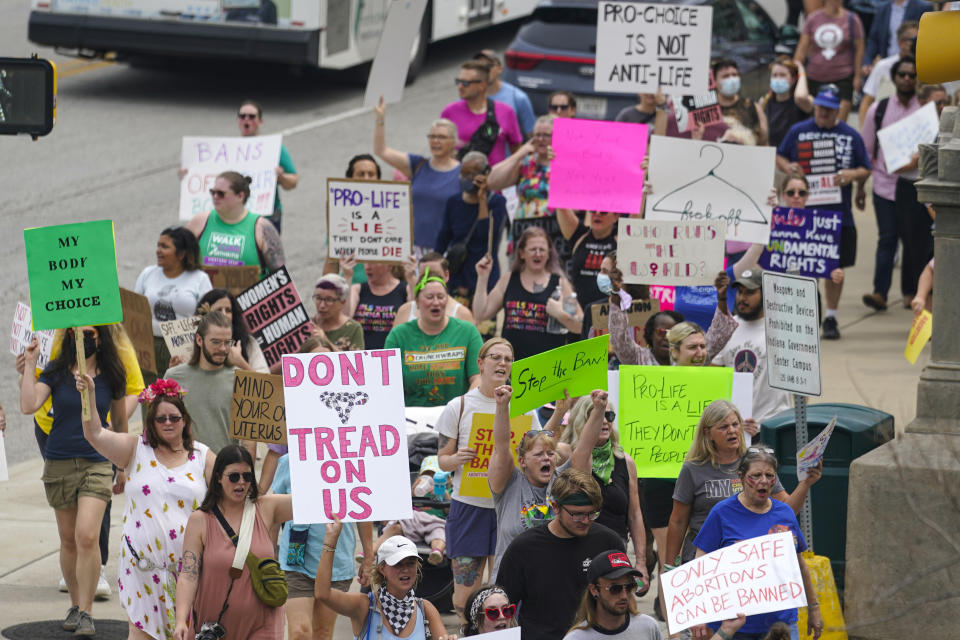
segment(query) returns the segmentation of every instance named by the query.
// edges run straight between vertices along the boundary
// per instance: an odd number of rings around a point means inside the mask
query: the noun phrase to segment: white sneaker
[[[59,591],[64,593],[68,592],[68,588],[64,578],[63,579],[62,575],[59,581],[58,588]]]
[[[104,575],[105,567],[103,567],[99,576],[95,594],[96,599],[100,600],[108,598],[111,594],[111,589],[107,580]]]

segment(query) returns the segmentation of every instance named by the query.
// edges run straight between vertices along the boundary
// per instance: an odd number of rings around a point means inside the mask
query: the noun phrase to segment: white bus
[[[135,57],[178,57],[256,61],[341,70],[373,60],[390,3],[405,0],[32,0],[28,34],[30,41],[38,45],[57,47],[58,52],[85,57],[115,56],[119,60]],[[416,75],[424,61],[427,43],[530,15],[537,0],[429,0],[421,29],[411,54],[410,79]]]

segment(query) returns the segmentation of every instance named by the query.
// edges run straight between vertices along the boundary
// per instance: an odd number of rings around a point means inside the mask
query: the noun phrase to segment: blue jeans
[[[874,192],[872,196],[878,228],[878,234],[873,285],[873,292],[882,295],[886,300],[892,281],[892,274],[899,235],[898,230],[898,223],[895,202],[881,197]]]

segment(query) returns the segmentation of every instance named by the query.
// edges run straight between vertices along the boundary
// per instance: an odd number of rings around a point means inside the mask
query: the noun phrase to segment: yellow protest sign
[[[674,478],[678,476],[684,458],[692,442],[697,423],[704,408],[714,400],[731,398],[733,375],[733,368],[701,366],[682,367],[672,366],[621,366],[618,427],[621,445],[636,462],[638,477]]]
[[[923,310],[920,314],[916,315],[912,324],[904,354],[907,360],[912,364],[914,364],[923,348],[930,339],[932,332],[932,315],[928,310]]]
[[[462,467],[462,475],[460,483],[460,495],[469,497],[492,498],[487,478],[490,459],[493,451],[493,414],[474,413],[467,447],[475,449],[477,453],[475,458]],[[515,465],[519,466],[516,448],[524,434],[532,428],[532,415],[524,414],[511,419],[511,437],[510,448],[514,458]]]

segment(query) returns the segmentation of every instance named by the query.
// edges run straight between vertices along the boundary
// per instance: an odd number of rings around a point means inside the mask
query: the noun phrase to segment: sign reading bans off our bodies
[[[412,253],[412,203],[410,195],[410,184],[406,182],[364,181],[341,179],[327,179],[327,227],[329,235],[329,255],[332,259],[352,254],[357,260],[368,262],[401,262]]]
[[[269,366],[272,366],[279,361],[282,354],[296,352],[311,334],[311,326],[308,314],[303,306],[297,291],[285,267],[281,267],[236,297],[242,311],[244,320],[249,330],[257,341]]]
[[[394,520],[412,517],[412,498],[410,489],[402,374],[399,349],[353,352],[283,355],[282,366],[294,514],[296,524],[331,522],[335,516],[344,521]]]
[[[642,4],[631,2],[600,2],[598,6],[596,65],[594,90],[598,92],[633,93],[655,93],[658,89],[672,95],[706,94],[710,87],[710,53],[712,26],[712,7],[703,5],[680,5]]]

